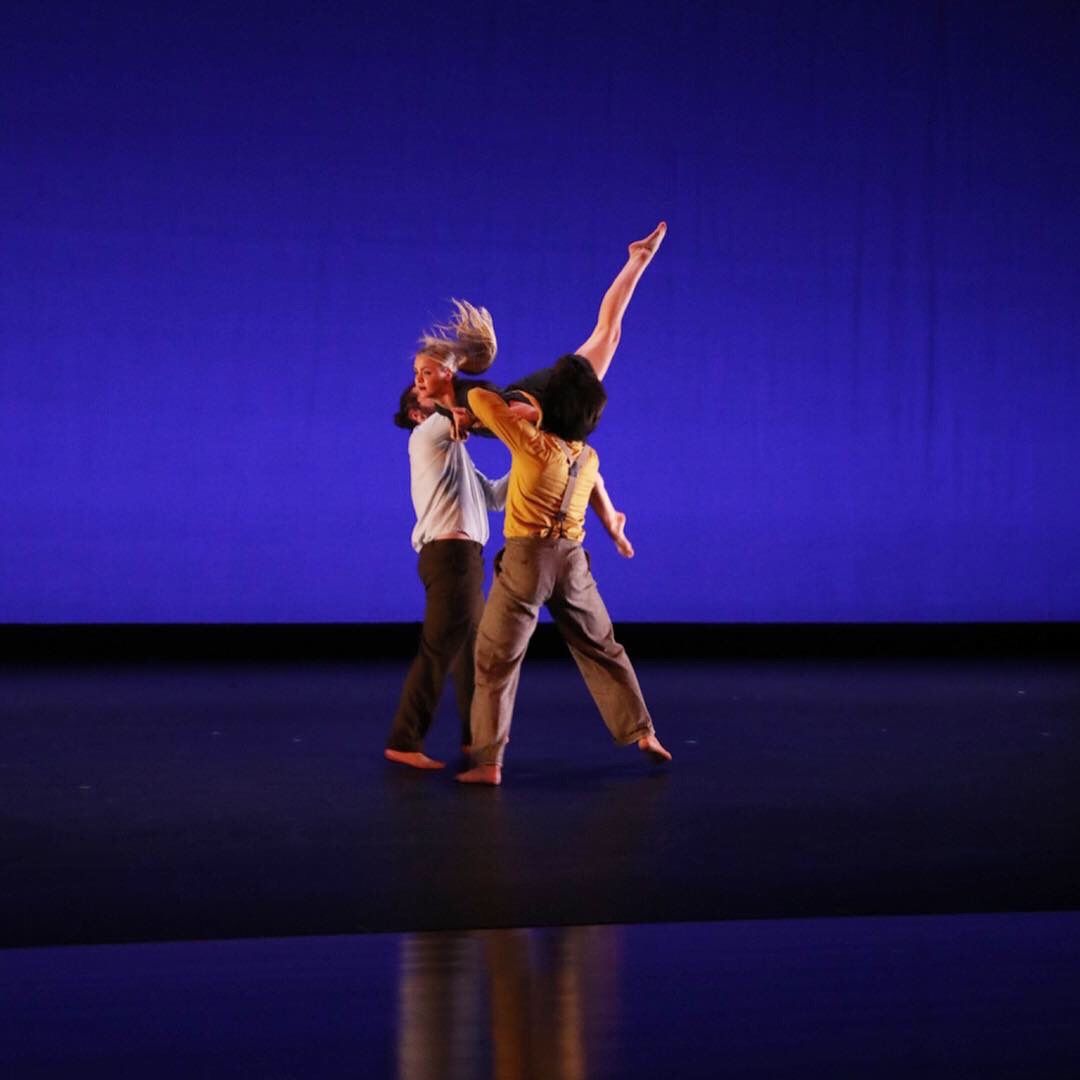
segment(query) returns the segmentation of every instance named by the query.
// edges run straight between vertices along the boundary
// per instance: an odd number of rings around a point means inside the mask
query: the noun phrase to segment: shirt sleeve
[[[513,413],[507,404],[498,394],[474,387],[468,394],[469,408],[481,423],[490,430],[512,450],[523,450],[538,440],[539,433],[535,425]],[[539,404],[532,398],[532,402],[539,409]]]
[[[410,440],[423,447],[433,447],[451,441],[451,424],[449,419],[435,412],[419,424],[412,431]]]
[[[509,478],[509,472],[496,480],[492,481],[477,469],[476,474],[484,492],[487,508],[494,511],[501,511],[505,509]]]
[[[441,468],[451,441],[451,426],[449,420],[435,413],[411,430],[408,446],[409,457],[414,474],[433,468]]]

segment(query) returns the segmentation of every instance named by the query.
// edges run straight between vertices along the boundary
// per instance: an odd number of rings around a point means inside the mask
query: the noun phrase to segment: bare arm
[[[662,221],[647,237],[629,245],[627,261],[606,292],[601,303],[596,325],[588,339],[575,351],[588,360],[598,378],[603,379],[613,358],[621,336],[622,319],[639,280],[664,239],[667,227]]]
[[[614,542],[619,554],[627,558],[632,558],[634,554],[633,546],[625,535],[626,514],[616,511],[604,484],[602,476],[598,473],[590,498],[589,504],[597,515]]]

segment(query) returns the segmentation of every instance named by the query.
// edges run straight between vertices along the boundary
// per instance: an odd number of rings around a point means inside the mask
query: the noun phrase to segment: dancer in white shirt
[[[423,743],[439,702],[448,673],[453,675],[461,726],[461,742],[464,749],[470,744],[469,719],[474,681],[473,651],[476,631],[483,609],[483,547],[490,534],[487,512],[504,508],[508,476],[493,482],[476,468],[463,441],[455,439],[450,419],[435,413],[431,399],[419,400],[413,392],[401,403],[405,422],[414,425],[409,440],[409,452],[412,502],[418,519],[412,535],[413,548],[419,553],[418,572],[425,589],[425,611],[419,650],[407,675],[384,754],[390,760],[421,769],[441,769],[445,764],[423,753]]]

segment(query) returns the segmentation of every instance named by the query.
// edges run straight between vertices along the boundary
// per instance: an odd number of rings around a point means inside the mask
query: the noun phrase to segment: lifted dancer
[[[414,364],[416,390],[448,407],[467,407],[467,391],[477,386],[495,390],[493,384],[460,378],[458,372],[477,374],[487,370],[496,356],[497,346],[493,323],[488,309],[455,299],[455,313],[450,323],[422,336]],[[602,299],[595,326],[586,340],[575,352],[584,358],[601,381],[608,371],[621,339],[623,317],[639,281],[664,239],[667,229],[666,222],[660,222],[648,236],[629,245],[627,259]],[[507,391],[524,390],[542,401],[544,388],[553,370],[550,366],[509,385]]]

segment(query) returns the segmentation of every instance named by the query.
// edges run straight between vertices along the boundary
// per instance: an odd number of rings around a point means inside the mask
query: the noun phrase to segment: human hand
[[[632,545],[625,533],[627,518],[624,512],[616,512],[613,525],[610,534],[619,554],[626,558],[633,558],[635,553]]]
[[[450,409],[451,437],[453,441],[465,442],[468,437],[468,430],[472,425],[474,419],[473,415],[469,410],[462,407],[454,407]]]

